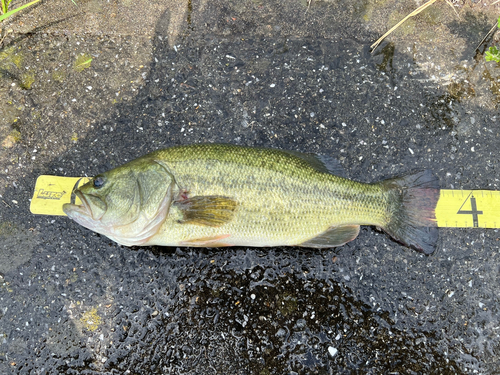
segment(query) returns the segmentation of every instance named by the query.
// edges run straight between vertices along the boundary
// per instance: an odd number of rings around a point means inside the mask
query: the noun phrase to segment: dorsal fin
[[[341,177],[345,177],[345,172],[339,160],[336,159],[330,156],[318,154],[308,153],[304,153],[297,151],[289,151],[287,150],[283,152],[288,153],[305,161],[312,167],[318,171],[324,173],[329,173]]]

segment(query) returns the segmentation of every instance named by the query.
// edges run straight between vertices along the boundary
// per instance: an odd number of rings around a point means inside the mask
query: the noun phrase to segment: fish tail
[[[412,174],[383,181],[380,183],[388,190],[388,208],[389,218],[388,223],[383,228],[391,237],[409,247],[426,254],[431,254],[436,250],[438,238],[438,230],[436,221],[435,210],[439,196],[439,181],[429,169]]]

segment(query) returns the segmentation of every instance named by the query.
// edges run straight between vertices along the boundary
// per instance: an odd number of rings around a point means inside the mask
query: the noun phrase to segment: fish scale
[[[355,238],[361,225],[375,225],[383,228],[396,240],[427,253],[433,251],[437,238],[434,212],[438,196],[437,181],[429,171],[370,184],[353,181],[332,174],[334,167],[328,164],[330,159],[296,152],[221,144],[176,146],[153,152],[100,175],[100,182],[104,181],[103,186],[95,186],[93,180],[78,189],[76,193],[82,198],[83,206],[68,205],[65,209],[67,215],[88,228],[104,234],[118,242],[127,245],[200,246],[292,246],[329,247],[338,246]],[[129,220],[132,215],[121,211],[128,204],[138,216],[144,211],[154,218],[154,226],[147,226],[144,218],[137,220],[137,227]],[[93,202],[108,208],[97,223],[92,224]],[[141,199],[134,202],[119,202],[137,195],[128,190],[142,186]],[[139,183],[132,182],[131,171]],[[127,218],[126,222],[120,223],[120,217]]]
[[[356,183],[347,180],[341,181],[338,177],[316,171],[308,164],[294,156],[274,152],[265,158],[261,158],[261,150],[232,147],[223,145],[219,148],[195,147],[192,156],[183,148],[180,154],[170,149],[153,154],[151,158],[159,158],[169,166],[179,186],[187,189],[192,196],[205,196],[218,195],[232,197],[238,202],[238,208],[233,220],[220,228],[201,227],[176,223],[174,219],[167,221],[158,235],[151,240],[165,243],[180,242],[189,235],[202,238],[218,236],[231,232],[231,239],[245,245],[265,243],[269,246],[278,245],[297,245],[310,239],[334,225],[357,223],[364,219],[357,215],[360,211],[352,204],[353,210],[349,210],[347,204],[341,209],[342,200],[337,197],[343,195],[352,195],[349,190],[354,190]],[[364,205],[369,216],[383,214],[383,205]],[[254,176],[255,182],[250,186],[243,183],[248,175]],[[202,170],[208,171],[206,175],[199,176]],[[373,190],[378,190],[373,186],[366,186]],[[365,218],[364,224],[372,224]]]

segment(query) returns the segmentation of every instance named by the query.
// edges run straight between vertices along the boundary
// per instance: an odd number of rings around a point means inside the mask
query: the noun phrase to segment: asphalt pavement
[[[475,46],[494,24],[496,7],[456,3],[460,19],[445,2],[412,20],[371,54],[370,44],[398,20],[416,7],[412,2],[249,1],[222,1],[149,2],[141,13],[131,1],[104,3],[92,1],[73,9],[70,2],[48,3],[5,25],[6,36],[0,50],[1,145],[0,169],[0,373],[19,374],[395,374],[500,374],[499,229],[441,228],[438,250],[429,257],[400,245],[376,228],[362,227],[359,238],[341,247],[324,250],[289,248],[204,248],[123,247],[63,217],[31,215],[28,207],[38,175],[92,176],[157,149],[174,145],[211,142],[270,147],[329,155],[339,159],[348,178],[370,182],[429,168],[439,177],[441,189],[500,189],[499,65],[476,55]]]

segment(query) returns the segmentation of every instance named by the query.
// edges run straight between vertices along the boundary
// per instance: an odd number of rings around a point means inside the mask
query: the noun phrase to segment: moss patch
[[[57,82],[61,82],[60,83],[64,82],[65,78],[66,78],[66,74],[62,71],[54,71],[52,74],[52,79]]]
[[[21,134],[20,132],[16,130],[12,130],[8,136],[3,139],[2,143],[2,147],[7,148],[12,148],[17,142],[21,140]]]
[[[29,72],[21,75],[21,80],[20,84],[22,88],[27,89],[31,89],[32,84],[35,82],[35,77],[34,73],[30,72]]]
[[[23,54],[15,47],[10,47],[0,52],[0,68],[8,70],[10,68],[14,65],[18,68],[21,68],[22,63],[23,59]]]
[[[92,332],[96,330],[98,328],[102,321],[101,317],[99,316],[97,312],[97,308],[92,308],[92,309],[84,313],[82,317],[81,316],[80,321],[84,327],[88,330]]]

